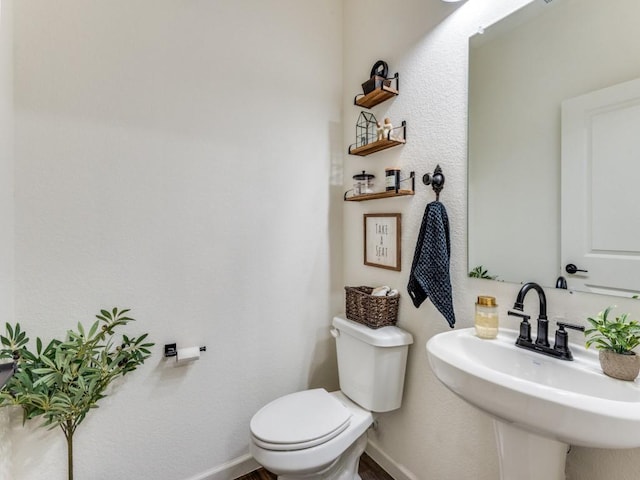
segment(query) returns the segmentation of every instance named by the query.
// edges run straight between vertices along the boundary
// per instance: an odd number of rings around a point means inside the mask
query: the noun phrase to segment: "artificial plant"
[[[79,322],[76,330],[69,330],[64,341],[53,338],[44,349],[42,339],[36,338],[35,352],[28,348],[29,339],[18,323],[14,326],[6,323],[6,336],[0,335],[0,359],[13,359],[17,364],[17,371],[0,392],[0,406],[17,405],[23,408],[23,421],[43,416],[42,426],[59,427],[64,434],[67,445],[68,479],[73,480],[73,441],[74,433],[91,409],[96,408],[98,401],[105,397],[107,388],[113,380],[134,370],[150,356],[150,348],[154,344],[145,342],[148,334],[132,337],[122,334],[120,340],[116,339],[116,330],[134,320],[126,315],[130,310],[114,308],[110,311],[102,309],[88,331]]]
[[[493,280],[497,279],[498,275],[490,275],[487,269],[485,269],[483,265],[478,265],[469,272],[468,275],[469,277],[476,278],[489,279]]]
[[[629,319],[629,313],[624,313],[614,319],[609,319],[609,313],[615,307],[609,306],[595,317],[586,318],[592,327],[585,331],[586,341],[587,348],[594,344],[597,349],[604,350],[610,350],[620,354],[630,354],[634,348],[640,345],[640,325],[637,321]]]

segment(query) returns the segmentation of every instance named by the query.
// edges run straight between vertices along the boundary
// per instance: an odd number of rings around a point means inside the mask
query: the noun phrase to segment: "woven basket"
[[[347,319],[363,324],[373,329],[396,324],[398,315],[399,295],[388,297],[379,297],[370,295],[374,288],[364,286],[356,287],[350,287],[346,286],[346,315]]]

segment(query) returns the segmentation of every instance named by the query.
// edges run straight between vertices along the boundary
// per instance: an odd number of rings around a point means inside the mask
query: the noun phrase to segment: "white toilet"
[[[255,414],[250,423],[250,451],[256,461],[283,480],[307,479],[340,480],[360,480],[357,470],[360,456],[364,451],[367,441],[366,431],[373,422],[373,412],[384,412],[397,409],[401,406],[408,346],[414,342],[411,334],[395,326],[372,329],[341,317],[334,317],[331,332],[336,341],[340,391],[328,393],[325,389],[306,390],[287,395],[270,402]]]

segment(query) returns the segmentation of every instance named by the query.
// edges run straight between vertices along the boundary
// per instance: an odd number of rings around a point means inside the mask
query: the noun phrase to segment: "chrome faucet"
[[[508,315],[516,316],[522,319],[520,326],[520,333],[516,343],[517,346],[557,358],[565,360],[574,360],[568,345],[568,336],[564,328],[569,328],[584,331],[584,327],[563,322],[557,322],[559,328],[556,332],[555,340],[555,344],[552,349],[548,340],[548,330],[547,307],[546,296],[542,288],[537,283],[529,282],[522,286],[518,294],[512,310],[508,311]],[[539,313],[537,321],[537,330],[535,343],[531,340],[531,326],[529,322],[530,316],[523,313],[524,311],[524,300],[527,293],[533,289],[538,293],[539,301]]]

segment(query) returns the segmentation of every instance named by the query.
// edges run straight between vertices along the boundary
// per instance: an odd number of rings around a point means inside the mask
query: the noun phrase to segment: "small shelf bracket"
[[[415,171],[411,171],[409,177],[400,180],[399,184],[403,184],[402,183],[407,181],[411,181],[411,190],[415,192]],[[397,194],[398,192],[399,185],[396,185],[395,193]]]

